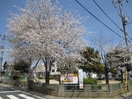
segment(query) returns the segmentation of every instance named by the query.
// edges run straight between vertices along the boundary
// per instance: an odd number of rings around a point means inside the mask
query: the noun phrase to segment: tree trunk
[[[48,84],[49,84],[50,75],[50,71],[46,71],[45,79],[45,83]]]
[[[107,64],[105,62],[105,74],[106,84],[109,84],[109,80],[108,71]]]
[[[43,59],[43,61],[45,65],[45,83],[48,84],[49,84],[50,76],[51,67],[53,63],[53,62],[50,58],[47,58]]]
[[[121,81],[123,84],[123,78],[124,80],[123,75],[123,73],[122,68],[120,72],[121,72]]]

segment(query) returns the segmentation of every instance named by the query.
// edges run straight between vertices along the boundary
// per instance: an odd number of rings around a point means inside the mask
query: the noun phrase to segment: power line
[[[121,4],[122,8],[122,10],[123,8],[126,15],[123,17],[126,17],[128,21],[129,21],[130,18],[125,8],[127,8],[123,6],[125,5]],[[132,42],[132,39],[129,35],[130,34],[126,34],[128,35],[128,39],[130,39]],[[128,1],[126,0],[126,1],[128,5]],[[130,22],[128,22],[128,23],[129,23]],[[126,25],[127,25],[127,24],[126,23]],[[123,30],[123,32],[124,32],[124,31]],[[130,41],[129,40],[129,42],[130,42]]]
[[[118,12],[118,10],[116,6],[115,7],[115,2],[112,0],[111,0],[113,5],[117,12]],[[132,42],[132,39],[128,34],[129,40],[130,38],[129,43],[131,39]],[[128,2],[127,1],[127,3],[128,3]],[[124,32],[124,31],[123,30],[123,32]]]
[[[114,25],[115,23],[115,26],[121,30],[123,32],[125,31],[122,29],[111,19],[101,7],[95,0],[92,1],[97,5],[95,6],[99,6],[98,7],[106,16]],[[129,39],[132,40],[132,39],[128,34]],[[128,4],[128,1],[127,2]],[[129,40],[129,42],[130,42],[130,41]]]
[[[108,15],[101,7],[95,0],[92,1],[97,5],[95,6],[99,6],[98,7],[106,16],[112,23],[124,33],[124,30],[119,27]],[[132,39],[128,34],[129,39],[132,40]],[[128,1],[127,2],[128,4]],[[129,42],[130,42],[130,41],[129,40]]]
[[[95,0],[92,1],[97,5],[95,6],[99,6],[98,7],[106,16],[113,24],[123,32],[124,32],[123,29],[120,28],[108,15],[101,7]]]
[[[128,4],[131,3],[132,5],[132,1],[130,0],[127,2],[127,3],[130,10],[132,11],[132,6]]]
[[[126,6],[128,6],[129,10],[132,11],[132,9],[131,9],[132,7],[128,3],[130,3],[131,2],[132,3],[131,0],[127,1],[127,5]],[[130,16],[128,16],[127,10],[125,9],[125,12],[129,20],[132,21],[132,20]],[[131,41],[132,39],[129,35],[128,36]],[[126,8],[126,7],[123,7]],[[130,7],[131,7],[131,8]]]
[[[82,8],[90,14],[98,21],[102,24],[107,28],[113,32],[115,34],[121,38],[126,39],[120,35],[107,25],[104,23],[91,12],[85,7],[77,0],[75,0]]]

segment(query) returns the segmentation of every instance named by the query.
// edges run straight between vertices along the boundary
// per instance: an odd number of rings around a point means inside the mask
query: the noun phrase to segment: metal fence
[[[116,84],[111,84],[111,88],[112,86],[111,91],[114,91],[122,88],[120,88],[120,83]]]
[[[84,89],[80,89],[78,84],[64,84],[64,91],[67,92],[77,92],[84,91]]]
[[[78,84],[65,84],[64,87],[64,91],[67,92],[83,92],[84,90],[85,89],[80,89]],[[93,92],[108,92],[109,90],[108,89],[108,85],[89,85],[90,87],[90,91]]]
[[[112,84],[108,85],[104,84],[94,85],[89,85],[89,92],[110,92],[122,89],[126,88],[125,87],[123,83],[119,83],[115,84]],[[84,90],[85,89],[80,89],[78,84],[64,84],[64,91],[67,92],[83,92]],[[129,82],[129,86],[132,87],[132,82]]]
[[[130,86],[132,86],[132,81],[127,84]]]
[[[90,85],[90,91],[93,92],[108,92],[109,91],[108,86],[109,85]]]

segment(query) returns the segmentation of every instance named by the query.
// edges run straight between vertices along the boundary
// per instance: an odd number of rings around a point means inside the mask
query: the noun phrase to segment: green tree
[[[14,69],[20,71],[22,73],[28,73],[29,72],[29,68],[30,66],[29,62],[27,62],[23,60],[21,60],[17,61],[14,65]]]
[[[110,67],[108,71],[112,73],[112,74],[114,77],[117,73],[117,71],[114,67]]]
[[[99,51],[98,50],[94,50],[94,48],[88,47],[86,47],[86,50],[82,52],[81,53],[83,57],[85,60],[85,61],[80,62],[81,64],[80,68],[84,69],[82,70],[84,71],[88,74],[92,72],[97,73],[99,77],[99,73],[100,74],[104,72],[104,68],[102,64],[101,63],[101,59],[99,53]]]

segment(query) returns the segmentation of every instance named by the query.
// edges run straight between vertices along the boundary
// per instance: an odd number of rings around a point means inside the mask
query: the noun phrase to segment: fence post
[[[65,88],[64,90],[64,84],[60,84],[58,87],[58,96],[60,97],[64,97],[65,95],[65,90],[64,92]]]
[[[130,92],[131,89],[131,82],[128,82],[128,88]]]
[[[108,91],[110,94],[113,90],[113,88],[111,84],[106,85],[108,86]]]
[[[120,87],[120,90],[124,89],[123,88],[123,83],[119,83]]]
[[[92,87],[90,85],[86,84],[85,83],[84,88],[85,97],[88,97],[91,91],[90,87]]]

